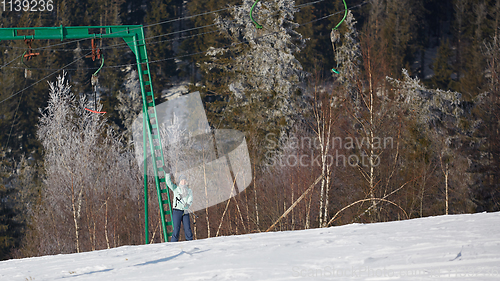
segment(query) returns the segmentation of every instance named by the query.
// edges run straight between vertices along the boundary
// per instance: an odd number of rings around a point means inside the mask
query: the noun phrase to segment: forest
[[[500,0],[346,0],[347,13],[342,0],[229,0],[155,0],[147,1],[55,0],[50,11],[17,11],[1,5],[0,28],[25,27],[95,26],[95,33],[103,32],[98,26],[119,25],[144,25],[156,104],[190,92],[200,92],[210,127],[214,129],[234,129],[244,133],[252,166],[252,182],[244,191],[224,202],[192,214],[194,239],[270,231],[281,231],[399,220],[439,215],[500,211],[500,76]],[[22,58],[29,48],[24,41],[0,41],[0,48],[0,260],[54,254],[83,252],[144,243],[144,175],[135,158],[131,124],[143,108],[135,58],[129,47],[120,39],[103,39],[96,42],[105,59],[101,69],[100,61],[91,59],[91,40],[33,40],[30,48],[39,55],[28,60]],[[150,211],[150,243],[162,243],[160,216],[154,211]],[[94,114],[83,109],[96,106],[107,114]],[[150,200],[148,210],[158,210],[158,201]],[[90,80],[97,70],[98,82],[94,87]],[[156,190],[150,189],[150,197],[156,196]]]

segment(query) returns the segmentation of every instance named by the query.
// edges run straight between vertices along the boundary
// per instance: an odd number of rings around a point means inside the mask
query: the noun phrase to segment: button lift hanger
[[[101,59],[101,65],[97,71],[92,75],[91,80],[92,87],[94,95],[94,110],[90,109],[86,107],[84,109],[93,113],[99,114],[103,114],[107,112],[99,111],[97,111],[97,91],[98,77],[97,75],[103,66],[104,62],[104,60],[101,49],[96,47],[95,41],[93,38],[91,40],[92,50],[91,54],[85,57],[87,58],[91,58],[94,62],[96,59]],[[102,46],[102,39],[101,41],[101,48]]]

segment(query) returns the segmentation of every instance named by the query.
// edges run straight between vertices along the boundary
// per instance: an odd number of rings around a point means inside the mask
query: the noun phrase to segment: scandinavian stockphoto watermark
[[[467,278],[490,277],[500,277],[500,267],[474,266],[465,266],[457,268],[441,268],[437,267],[429,268],[411,268],[401,269],[382,267],[384,268],[365,266],[352,266],[349,268],[344,268],[332,266],[327,266],[319,268],[307,268],[298,266],[292,267],[292,276],[296,278],[305,278],[309,279],[314,278],[399,278]]]
[[[355,137],[333,137],[322,143],[318,138],[304,137],[290,137],[285,145],[280,147],[276,140],[276,135],[272,133],[266,135],[266,164],[269,166],[298,166],[302,167],[313,166],[320,166],[324,163],[329,166],[345,167],[349,166],[354,167],[362,166],[363,167],[377,167],[380,163],[380,150],[393,149],[394,143],[392,136],[383,138],[377,137],[370,138],[364,137],[359,138]],[[323,149],[328,148],[329,153],[321,155],[322,145]],[[282,153],[286,150],[298,151],[300,153]],[[367,151],[375,151],[370,156]]]
[[[174,98],[155,106],[156,114],[149,110],[151,137],[148,134],[143,112],[132,123],[135,152],[138,168],[142,171],[146,168],[146,176],[157,177],[156,172],[161,176],[168,174],[175,180],[182,174],[187,178],[193,193],[193,201],[190,208],[193,211],[204,209],[221,203],[242,192],[249,186],[252,180],[252,168],[247,145],[244,133],[233,129],[212,129],[208,122],[202,100],[199,92],[195,92]],[[159,168],[155,173],[153,163]]]

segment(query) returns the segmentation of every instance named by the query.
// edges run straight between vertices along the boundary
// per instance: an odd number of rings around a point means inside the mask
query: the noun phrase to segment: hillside
[[[75,254],[48,256],[0,262],[0,280],[168,280],[265,280],[411,280],[497,280],[500,276],[500,212],[468,215],[441,216],[386,223],[366,224],[355,224],[329,228],[220,237],[188,242],[154,244],[139,246],[125,246],[113,249]]]

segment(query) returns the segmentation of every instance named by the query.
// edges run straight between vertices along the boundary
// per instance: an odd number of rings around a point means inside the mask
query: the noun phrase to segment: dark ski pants
[[[184,214],[184,211],[176,209],[173,209],[173,218],[174,230],[172,236],[171,242],[177,242],[179,239],[179,235],[181,223],[181,220],[184,227],[184,231],[186,240],[193,240],[193,236],[191,231],[189,214]]]

